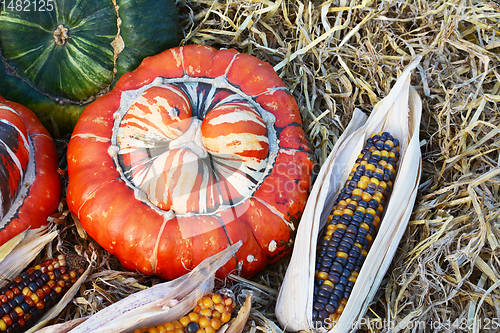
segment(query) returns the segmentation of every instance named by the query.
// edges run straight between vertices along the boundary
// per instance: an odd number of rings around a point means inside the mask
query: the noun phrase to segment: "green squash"
[[[49,130],[53,128],[53,121],[61,133],[70,133],[85,106],[108,91],[121,75],[135,69],[145,57],[156,54],[177,45],[179,30],[178,15],[175,0],[37,0],[24,3],[29,5],[16,8],[15,4],[9,8],[9,0],[0,7],[0,39],[1,51],[0,74],[0,94],[10,100],[23,104],[33,110]],[[42,2],[46,6],[41,10]]]

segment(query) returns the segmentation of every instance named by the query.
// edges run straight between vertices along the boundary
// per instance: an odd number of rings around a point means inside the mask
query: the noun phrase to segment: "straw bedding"
[[[224,2],[201,0],[179,0],[183,44],[201,43],[219,48],[233,48],[270,62],[297,100],[307,134],[314,151],[317,172],[356,108],[368,112],[388,93],[401,71],[416,54],[424,57],[413,76],[412,83],[423,99],[423,114],[420,133],[424,167],[414,212],[400,247],[373,303],[367,313],[360,332],[401,332],[464,331],[479,332],[488,327],[500,330],[500,262],[498,256],[500,232],[499,214],[500,156],[500,5],[494,1],[451,0],[361,1],[338,0],[301,2],[294,0],[231,0]],[[99,260],[92,275],[71,306],[60,315],[61,320],[89,315],[111,303],[159,281],[153,277],[122,271],[117,261],[85,236],[84,232],[64,210],[63,201],[60,215],[53,217],[61,231],[58,245],[66,252],[98,250]],[[249,281],[239,279],[232,287],[243,301],[247,293],[252,292],[257,296],[246,328],[248,332],[278,332],[282,330],[274,316],[275,301],[287,264],[286,260]],[[58,140],[62,155],[68,140]]]

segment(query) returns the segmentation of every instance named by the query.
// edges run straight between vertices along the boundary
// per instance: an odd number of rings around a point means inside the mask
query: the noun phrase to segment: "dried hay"
[[[403,1],[350,1],[346,0],[310,1],[231,0],[224,2],[201,0],[179,0],[178,5],[182,14],[183,44],[199,43],[221,48],[234,48],[271,63],[297,100],[304,122],[304,128],[314,149],[317,171],[348,122],[355,108],[368,111],[389,92],[402,68],[418,53],[424,57],[411,81],[422,97],[424,108],[420,134],[424,168],[414,213],[400,248],[359,332],[409,332],[456,331],[468,324],[471,332],[480,332],[487,324],[491,328],[500,327],[500,263],[498,255],[500,232],[498,195],[500,190],[500,109],[500,7],[498,2],[473,0]],[[100,249],[99,261],[95,271],[71,308],[67,309],[60,319],[89,315],[125,296],[159,282],[156,278],[121,271],[115,258]],[[287,265],[286,261],[267,270],[251,281],[238,280],[232,288],[239,293],[242,301],[247,293],[253,292],[256,298],[246,332],[280,332],[274,317],[274,303]],[[84,251],[94,243],[80,237],[70,218],[60,218],[63,240],[67,251]]]

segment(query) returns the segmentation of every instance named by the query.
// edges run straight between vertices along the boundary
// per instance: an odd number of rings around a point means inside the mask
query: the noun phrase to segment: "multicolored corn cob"
[[[335,203],[326,227],[322,232],[317,251],[313,305],[313,321],[325,324],[327,319],[332,323],[336,322],[342,313],[356,281],[360,270],[376,235],[384,209],[392,188],[396,173],[397,164],[399,157],[399,141],[386,132],[373,135],[368,139]]]
[[[176,321],[160,324],[155,327],[147,327],[135,330],[134,333],[163,333],[167,332],[176,333],[215,333],[220,327],[231,319],[231,313],[235,306],[234,297],[231,291],[227,290],[223,290],[213,293],[208,293],[198,301],[196,306],[192,312]]]
[[[24,332],[36,323],[39,318],[52,306],[56,304],[62,298],[64,294],[77,280],[79,275],[83,274],[83,268],[75,270],[70,269],[66,262],[66,256],[60,255],[56,258],[47,260],[29,269],[0,290],[0,332],[15,333]]]

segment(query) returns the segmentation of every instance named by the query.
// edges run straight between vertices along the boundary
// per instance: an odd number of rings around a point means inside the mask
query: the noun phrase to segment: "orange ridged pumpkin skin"
[[[55,212],[60,201],[61,187],[60,177],[57,171],[58,167],[58,158],[56,149],[52,138],[32,111],[17,103],[9,101],[0,96],[0,126],[1,158],[0,173],[2,178],[0,185],[1,199],[0,220],[0,246],[13,237],[29,228],[33,229],[47,224],[47,217]]]
[[[295,101],[270,65],[254,57],[231,50],[216,50],[207,46],[191,45],[168,50],[158,55],[148,58],[133,72],[123,75],[113,90],[87,107],[75,127],[67,152],[69,183],[67,199],[69,208],[80,220],[86,231],[104,248],[118,257],[125,268],[172,279],[184,274],[206,258],[241,240],[243,244],[234,258],[218,271],[220,278],[231,272],[250,278],[267,265],[280,259],[291,251],[291,238],[305,206],[310,187],[312,168],[310,150],[302,128],[300,115]]]

